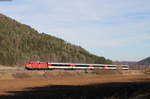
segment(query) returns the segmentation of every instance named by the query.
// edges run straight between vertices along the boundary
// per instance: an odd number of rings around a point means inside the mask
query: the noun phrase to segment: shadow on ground
[[[8,93],[12,93],[15,95],[7,96],[0,96],[0,99],[150,99],[150,81],[145,81],[147,82],[143,82],[125,83],[116,83],[98,84],[93,85],[77,86],[57,85],[52,85],[40,87],[26,89],[25,91],[19,91],[15,92],[13,91]]]

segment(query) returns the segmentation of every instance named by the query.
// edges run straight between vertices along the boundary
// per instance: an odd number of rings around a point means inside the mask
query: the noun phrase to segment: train
[[[122,65],[106,64],[88,64],[72,63],[50,63],[47,61],[31,61],[25,64],[25,68],[28,70],[44,70],[42,69],[47,70],[59,69],[70,70],[87,70],[102,69],[106,69],[117,70],[115,69],[128,70],[129,68],[129,66],[127,65]]]

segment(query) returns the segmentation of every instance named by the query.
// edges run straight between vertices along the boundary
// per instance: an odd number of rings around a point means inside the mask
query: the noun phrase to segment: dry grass
[[[100,83],[104,83],[119,82],[126,82],[141,81],[146,79],[150,79],[150,76],[140,75],[136,76],[136,75],[125,76],[121,75],[122,76],[118,75],[88,75],[84,76],[68,77],[59,77],[43,78],[33,78],[35,79],[31,78],[22,79],[8,80],[0,80],[0,82],[1,88],[0,93],[6,93],[8,91],[15,91],[24,90],[24,88],[35,87],[49,85],[84,85]]]
[[[123,71],[121,70],[116,70],[102,69],[96,69],[91,72],[94,74],[107,75],[119,75],[117,74],[121,75]]]
[[[43,99],[43,97],[50,97],[45,99],[53,98],[54,99],[61,99],[61,98],[66,99],[92,99],[86,97],[90,97],[89,93],[89,91],[91,95],[97,94],[94,99],[103,99],[103,98],[97,98],[98,97],[104,97],[104,98],[105,99],[124,99],[122,98],[117,98],[115,94],[115,93],[119,94],[121,90],[121,95],[127,95],[123,92],[129,93],[131,93],[126,90],[132,91],[132,87],[136,86],[138,89],[145,84],[140,84],[140,83],[145,82],[147,81],[145,80],[150,80],[150,76],[148,75],[128,75],[122,75],[122,71],[87,71],[85,74],[85,71],[61,71],[59,70],[55,71],[33,71],[5,72],[0,72],[0,78],[3,77],[3,79],[0,79],[0,99],[21,99],[19,98],[28,99],[32,99],[30,98],[39,99]],[[140,90],[142,91],[134,92],[140,96],[136,96],[139,97],[143,97],[138,93],[148,92],[150,91],[145,91],[147,87],[146,85],[145,89]],[[108,95],[103,94],[101,93],[105,93],[108,92]],[[140,86],[136,84],[138,83],[141,85]],[[113,96],[112,92],[115,92]],[[59,95],[61,96],[58,98],[58,94]],[[128,87],[131,88],[131,89],[128,89]],[[142,94],[142,95],[146,95],[144,94],[146,93]],[[101,94],[98,93],[100,92]],[[38,94],[39,96],[36,95]],[[136,98],[139,99],[141,98]]]

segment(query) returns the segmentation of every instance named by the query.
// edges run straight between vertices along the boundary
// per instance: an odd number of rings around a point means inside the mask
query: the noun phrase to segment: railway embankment
[[[59,78],[70,77],[87,76],[104,75],[146,75],[142,72],[137,70],[102,70],[98,69],[94,70],[27,70],[23,68],[17,67],[8,67],[0,66],[0,80],[11,79],[26,79],[43,78]]]

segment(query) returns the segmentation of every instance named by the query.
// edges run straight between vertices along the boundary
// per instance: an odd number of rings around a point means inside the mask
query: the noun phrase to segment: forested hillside
[[[35,30],[29,26],[20,23],[2,14],[0,14],[0,64],[5,65],[21,65],[27,62],[27,61],[36,60],[43,60],[53,62],[67,62],[86,63],[111,63],[111,60],[107,59],[106,59],[103,57],[99,57],[95,55],[90,54],[89,52],[82,48],[82,47],[71,44],[63,40],[53,36],[43,33],[39,33]]]

